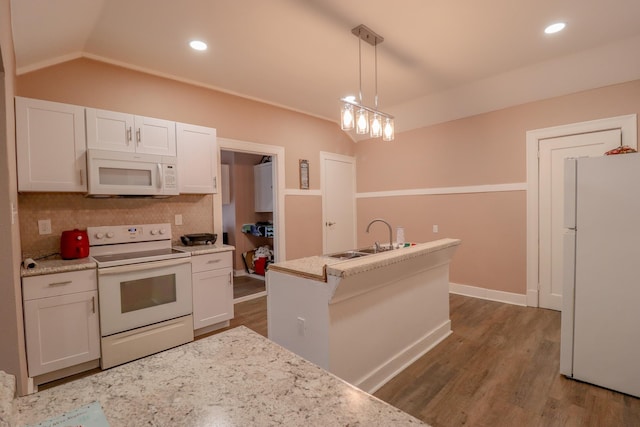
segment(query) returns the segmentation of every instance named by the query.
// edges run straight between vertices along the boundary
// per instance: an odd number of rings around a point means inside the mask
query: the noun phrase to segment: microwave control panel
[[[165,164],[164,167],[164,189],[177,189],[177,173],[175,165]]]

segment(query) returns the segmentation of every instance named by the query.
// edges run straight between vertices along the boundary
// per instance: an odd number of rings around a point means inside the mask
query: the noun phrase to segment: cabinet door
[[[233,294],[232,273],[231,269],[225,268],[196,273],[192,274],[193,298],[193,308],[194,330],[215,324],[233,318]]]
[[[217,154],[216,129],[192,125],[177,123],[178,168],[180,193],[210,194],[218,192],[217,163]]]
[[[254,166],[254,185],[255,199],[254,210],[257,212],[273,212],[273,200],[272,177],[272,163],[263,163]]]
[[[136,152],[168,156],[176,156],[176,131],[175,122],[165,120],[139,116],[135,116],[135,134],[134,138],[136,142]]]
[[[26,98],[15,97],[16,119],[18,191],[45,191],[86,192],[86,146],[84,116],[84,107]]]
[[[86,111],[87,136],[87,147],[113,151],[134,152],[135,148],[134,138],[135,134],[134,123],[134,116],[129,114],[117,112],[87,108]]]
[[[28,371],[30,378],[39,375],[72,366],[100,358],[100,339],[98,313],[98,294],[96,290],[51,297],[24,301],[25,334],[27,347]]]

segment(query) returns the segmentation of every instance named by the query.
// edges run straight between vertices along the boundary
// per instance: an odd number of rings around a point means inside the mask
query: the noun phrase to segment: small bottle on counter
[[[397,246],[398,248],[403,247],[404,247],[405,242],[404,229],[403,227],[397,227],[396,234],[396,240]]]

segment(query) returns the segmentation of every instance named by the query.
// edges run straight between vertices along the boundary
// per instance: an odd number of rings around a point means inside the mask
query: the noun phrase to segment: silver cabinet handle
[[[139,146],[141,142],[141,130],[139,129],[136,130],[136,135],[137,145]]]
[[[162,189],[163,187],[163,180],[162,171],[162,167],[160,163],[157,163],[158,179],[158,186],[157,184],[158,189]]]
[[[208,264],[212,264],[217,263],[221,261],[220,259],[214,259],[216,260],[211,260],[207,261]]]
[[[72,281],[70,279],[69,281],[59,282],[50,283],[48,286],[52,287],[59,286],[67,285],[72,283]]]
[[[217,177],[214,176],[213,179],[213,185],[214,191],[217,191]]]
[[[329,222],[331,221],[327,222],[326,221],[325,225],[328,226],[328,227],[336,224],[335,222]]]
[[[96,311],[95,310],[95,296],[92,296],[92,300],[91,298],[92,304],[92,313],[94,313],[94,315]]]
[[[127,144],[128,147],[129,143],[130,141],[131,143],[132,135],[132,129],[133,128],[129,127],[126,132]]]
[[[80,169],[80,185],[84,185],[84,173],[83,169]]]

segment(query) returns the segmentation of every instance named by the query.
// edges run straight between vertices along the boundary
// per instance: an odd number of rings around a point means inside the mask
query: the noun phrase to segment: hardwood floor
[[[238,276],[233,278],[234,299],[242,298],[255,293],[264,292],[266,288],[264,279],[259,279],[249,276]]]
[[[375,396],[436,427],[455,426],[640,426],[640,399],[565,378],[559,372],[560,313],[555,311],[510,305],[451,294],[450,299],[453,334],[376,392]],[[243,324],[266,337],[266,296],[236,305],[236,316],[231,327]]]
[[[376,392],[375,396],[436,427],[457,426],[515,426],[519,427],[536,426],[640,426],[640,399],[565,378],[559,374],[560,313],[548,310],[516,306],[450,294],[451,316],[453,333],[430,352],[415,362]],[[266,296],[235,304],[235,317],[228,328],[213,332],[210,336],[241,324],[267,337]]]

